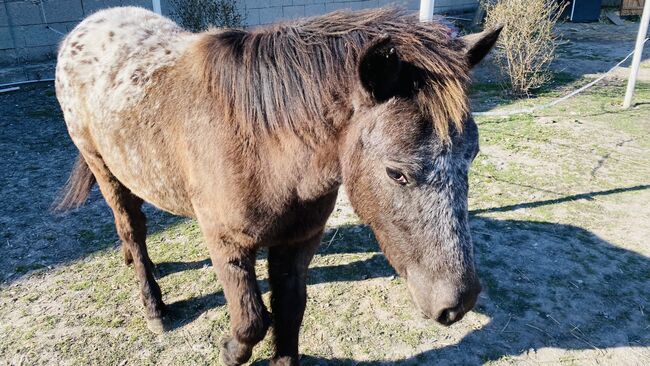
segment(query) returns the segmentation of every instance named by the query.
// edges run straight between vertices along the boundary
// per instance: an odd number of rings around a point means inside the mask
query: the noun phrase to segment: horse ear
[[[500,33],[504,26],[498,26],[479,33],[472,34],[462,37],[461,40],[464,44],[464,48],[469,66],[473,68],[475,66],[488,54],[498,39]]]
[[[392,43],[389,35],[382,35],[373,41],[364,51],[360,59],[358,70],[361,83],[364,89],[378,102],[386,101],[397,94],[401,66],[401,62],[396,49]]]

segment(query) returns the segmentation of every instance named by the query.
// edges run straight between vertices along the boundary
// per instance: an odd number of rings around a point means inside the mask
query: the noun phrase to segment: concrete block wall
[[[53,76],[53,65],[59,43],[63,35],[71,30],[83,18],[102,8],[130,5],[152,8],[152,0],[0,0],[0,83]],[[278,21],[316,15],[340,9],[351,9],[355,10],[396,4],[413,11],[419,10],[420,0],[237,0],[242,13],[246,16],[246,25],[251,26],[263,25]],[[436,0],[436,13],[443,13],[474,9],[480,0]],[[161,0],[163,14],[169,14],[171,10],[168,0]],[[39,63],[48,65],[40,67]]]
[[[420,0],[240,0],[240,4],[242,11],[246,16],[246,23],[250,26],[262,25],[284,20],[317,15],[337,10],[346,9],[358,10],[369,8],[393,5],[397,5],[409,10],[418,11],[420,4]],[[480,0],[435,0],[435,13],[449,13],[475,9]]]
[[[125,5],[134,5],[151,8],[151,0],[1,0],[0,5],[0,66],[19,66],[25,64],[53,60],[61,37],[72,29],[81,19],[102,8]]]

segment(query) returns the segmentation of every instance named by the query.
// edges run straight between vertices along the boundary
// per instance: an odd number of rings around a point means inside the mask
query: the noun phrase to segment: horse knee
[[[265,309],[259,315],[239,322],[232,330],[233,335],[239,342],[250,345],[255,345],[264,339],[271,322],[270,314]]]

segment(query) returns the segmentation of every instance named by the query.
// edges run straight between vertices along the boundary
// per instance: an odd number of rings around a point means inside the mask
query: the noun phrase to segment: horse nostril
[[[439,323],[448,326],[462,319],[467,311],[471,310],[474,306],[481,290],[480,282],[476,281],[475,282],[472,287],[464,292],[460,297],[460,301],[453,306],[443,309],[436,318]]]
[[[449,309],[444,309],[437,318],[436,321],[437,321],[442,324],[447,324],[447,320]]]
[[[454,323],[462,318],[464,314],[460,311],[458,307],[453,307],[455,308],[450,308],[444,309],[436,319],[439,323],[446,326],[450,325]]]

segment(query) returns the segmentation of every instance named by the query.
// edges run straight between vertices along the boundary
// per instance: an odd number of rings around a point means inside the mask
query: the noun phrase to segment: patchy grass
[[[391,269],[368,228],[360,223],[342,194],[319,251],[311,265],[308,305],[300,339],[304,365],[369,365],[381,362],[408,364],[619,364],[646,364],[650,356],[650,254],[647,239],[650,235],[650,124],[650,84],[640,83],[636,96],[639,106],[623,112],[620,108],[625,83],[610,81],[555,107],[533,115],[477,119],[481,135],[481,149],[470,174],[470,211],[477,262],[484,288],[477,307],[461,322],[448,328],[420,319],[412,307],[404,281]],[[179,219],[147,207],[149,222],[148,248],[157,268],[164,301],[169,305],[172,330],[160,336],[147,332],[133,269],[124,265],[109,211],[96,191],[84,208],[60,217],[46,211],[59,186],[64,182],[75,153],[58,116],[28,112],[38,105],[44,112],[56,106],[51,87],[40,87],[2,96],[2,118],[0,126],[5,133],[0,138],[2,256],[0,260],[0,360],[10,364],[162,364],[197,365],[218,363],[218,339],[227,332],[229,320],[222,291],[195,221]],[[502,108],[517,108],[546,102],[583,82],[568,76],[551,89],[539,93],[535,99],[500,101]],[[251,363],[262,366],[272,353],[269,336],[255,350]],[[265,301],[269,303],[265,255],[261,252],[256,269]],[[500,90],[488,83],[474,86],[475,99],[497,98]]]

